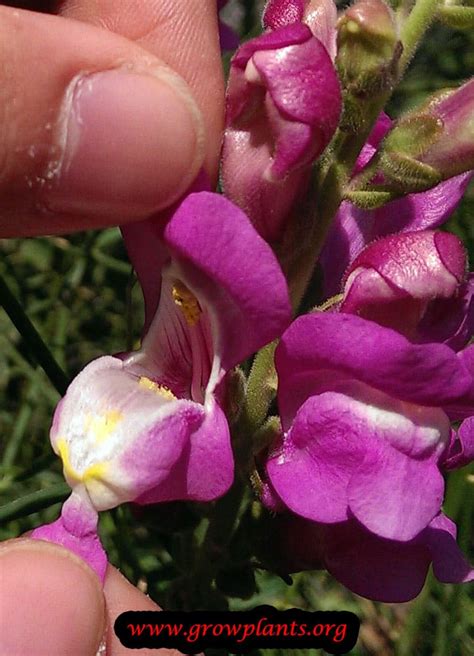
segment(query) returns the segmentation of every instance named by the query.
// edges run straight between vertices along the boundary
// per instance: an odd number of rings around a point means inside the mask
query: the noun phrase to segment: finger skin
[[[216,0],[122,0],[65,0],[60,7],[60,14],[92,24],[119,34],[136,43],[166,63],[186,80],[201,111],[206,126],[206,169],[212,180],[216,178],[221,144],[224,116],[224,81],[218,33]]]
[[[106,598],[107,608],[108,627],[107,634],[107,645],[112,656],[130,656],[130,650],[122,645],[115,634],[113,628],[115,620],[120,613],[131,610],[157,611],[161,610],[149,597],[145,595],[136,588],[126,579],[122,575],[117,569],[109,565],[104,586],[104,593]],[[153,656],[159,654],[163,656],[180,656],[181,652],[164,648],[158,650],[140,649],[139,653],[144,656]]]
[[[20,539],[6,542],[0,545],[0,654],[7,656],[95,656],[102,639],[105,625],[105,612],[103,596],[98,578],[87,565],[65,550],[49,543],[37,540]]]
[[[202,164],[206,142],[202,117],[185,82],[165,64],[135,43],[113,33],[75,20],[0,7],[0,237],[33,235],[106,226],[143,218],[175,201],[193,180]],[[96,74],[111,71],[128,74],[123,87],[115,81],[115,91]],[[136,87],[136,76],[140,77],[138,83],[140,95],[128,90]],[[82,121],[82,104],[86,102],[86,121]],[[177,110],[166,110],[174,97]],[[74,154],[71,164],[69,151]]]
[[[94,656],[105,641],[107,656],[126,656],[131,652],[123,646],[114,634],[113,627],[116,617],[125,610],[161,610],[152,600],[133,586],[113,567],[109,564],[103,589],[96,574],[84,562],[71,552],[57,545],[37,539],[21,538],[0,543],[0,655],[5,656]],[[143,656],[179,656],[180,652],[166,649],[153,650],[139,650]]]

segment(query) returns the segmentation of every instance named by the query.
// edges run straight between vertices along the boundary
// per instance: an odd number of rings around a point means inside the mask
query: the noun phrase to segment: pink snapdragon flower
[[[319,40],[305,23],[288,19],[280,22],[274,30],[270,25],[264,34],[243,44],[233,57],[227,91],[226,128],[223,147],[222,180],[226,195],[245,210],[261,235],[271,241],[280,236],[288,212],[308,182],[311,166],[328,144],[337,127],[341,110],[341,95],[339,82],[329,51],[333,47]]]
[[[444,342],[456,351],[466,346],[474,331],[474,275],[468,277],[466,251],[461,241],[455,236],[446,232],[421,231],[400,233],[376,240],[367,246],[355,259],[346,272],[343,290],[343,297],[338,310],[358,315],[394,329],[416,342]]]
[[[450,440],[450,425],[448,413],[467,416],[474,414],[474,376],[466,361],[444,344],[413,344],[393,330],[356,316],[342,313],[316,314],[299,317],[284,334],[276,353],[276,365],[279,378],[278,398],[284,437],[268,458],[266,469],[271,484],[285,505],[294,512],[313,521],[332,524],[354,517],[370,532],[383,538],[405,542],[419,534],[440,511],[444,488],[440,465]]]
[[[127,229],[127,240],[134,258],[143,256],[143,262],[152,262],[154,257],[163,266],[152,271],[137,263],[144,281],[147,310],[159,303],[139,351],[117,357],[105,356],[90,363],[71,384],[56,410],[51,431],[52,448],[62,458],[65,478],[73,490],[58,521],[35,531],[34,536],[59,541],[77,551],[93,566],[105,562],[96,535],[97,512],[131,501],[142,504],[173,500],[209,501],[223,495],[232,483],[234,466],[227,419],[221,406],[226,373],[237,364],[280,334],[291,318],[286,282],[271,249],[257,234],[245,215],[227,199],[212,193],[202,192],[189,195],[178,207],[162,231],[154,231],[150,222]],[[145,227],[149,230],[148,246],[143,241]],[[153,290],[150,275],[159,291]]]

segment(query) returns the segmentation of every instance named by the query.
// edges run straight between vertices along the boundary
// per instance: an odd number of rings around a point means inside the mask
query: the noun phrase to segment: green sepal
[[[437,117],[427,114],[402,117],[399,122],[395,125],[385,138],[382,145],[383,151],[393,153],[414,157],[419,157],[432,145],[439,139],[443,132],[443,122]]]
[[[390,187],[394,191],[408,193],[425,191],[437,185],[442,179],[440,173],[430,166],[420,162],[408,156],[394,152],[382,152],[380,158],[380,167],[386,179],[385,187]]]
[[[365,191],[349,191],[344,195],[344,199],[350,202],[362,210],[373,210],[379,208],[398,197],[398,194],[392,191],[384,191],[369,190]]]

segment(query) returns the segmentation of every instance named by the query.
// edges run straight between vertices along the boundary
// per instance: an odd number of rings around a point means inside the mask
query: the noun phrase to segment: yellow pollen
[[[117,410],[110,410],[102,415],[92,415],[90,414],[86,415],[84,422],[84,431],[86,432],[90,431],[93,433],[96,443],[101,443],[111,436],[119,422],[123,420],[123,415]]]
[[[188,325],[191,326],[195,326],[199,320],[201,312],[201,309],[196,298],[182,282],[176,281],[172,289],[172,294],[173,300],[180,308]]]
[[[139,386],[146,389],[154,392],[160,396],[168,400],[176,400],[177,397],[173,394],[169,388],[163,385],[158,384],[147,377],[141,377],[139,380]]]

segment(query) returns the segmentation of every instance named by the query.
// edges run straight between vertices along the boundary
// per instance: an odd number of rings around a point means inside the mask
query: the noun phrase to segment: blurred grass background
[[[91,358],[137,347],[143,316],[142,298],[126,256],[118,228],[59,237],[0,240],[0,273],[68,377],[72,378]],[[243,609],[266,603],[281,609],[296,607],[308,610],[352,610],[362,619],[361,634],[353,655],[442,656],[466,656],[474,654],[474,644],[470,636],[474,628],[474,596],[467,586],[440,585],[430,576],[421,596],[409,604],[377,604],[353,595],[323,572],[295,575],[292,586],[266,572],[256,571],[256,590],[249,599],[230,597],[230,608]],[[21,337],[4,311],[0,311],[0,506],[37,491],[55,489],[63,480],[58,460],[52,456],[48,436],[52,413],[60,396],[37,363],[28,342]],[[180,604],[182,576],[189,566],[193,531],[203,523],[204,508],[182,504],[171,504],[137,511],[126,506],[102,515],[101,533],[110,558],[135,583],[169,608]],[[389,112],[393,117],[424,99],[429,93],[447,86],[455,86],[474,73],[474,34],[456,31],[437,25],[433,27],[405,79],[390,103]],[[449,476],[445,512],[458,522],[460,547],[473,559],[474,469],[467,468]],[[474,196],[472,187],[446,228],[461,236],[469,251],[472,266],[474,262]],[[0,540],[14,537],[57,517],[60,505],[56,503],[47,509],[5,522],[0,527]],[[259,12],[252,0],[233,2],[227,11],[243,23],[243,31],[253,28]],[[229,588],[246,598],[254,588],[253,574],[247,587],[239,571]],[[279,650],[261,650],[262,655],[287,653]],[[323,652],[305,649],[304,654]]]

